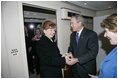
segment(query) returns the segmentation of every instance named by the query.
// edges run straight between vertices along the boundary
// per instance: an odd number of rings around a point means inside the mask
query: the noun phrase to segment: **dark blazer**
[[[76,32],[74,32],[71,34],[70,41],[70,45],[68,51],[68,52],[72,52],[75,58],[76,57],[77,57],[79,61],[79,63],[76,63],[76,64],[72,66],[73,77],[82,77],[84,78],[89,77],[88,74],[94,74],[95,76],[96,72],[96,58],[98,51],[98,38],[96,33],[95,32],[85,28],[84,27],[79,38],[78,47],[77,49],[76,42]]]
[[[61,78],[62,76],[62,72],[61,68],[64,67],[65,63],[65,58],[62,58],[59,50],[55,42],[53,42],[47,37],[43,35],[40,39],[41,40],[37,43],[38,47],[37,45],[37,50],[38,56],[40,60],[40,77],[45,78]]]

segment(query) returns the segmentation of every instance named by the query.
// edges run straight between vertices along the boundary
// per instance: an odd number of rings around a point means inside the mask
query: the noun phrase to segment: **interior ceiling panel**
[[[54,14],[55,16],[56,12],[54,11],[41,8],[33,7],[24,5],[23,8],[24,11],[28,11],[37,12],[49,14]]]
[[[97,11],[101,11],[109,9],[117,8],[117,1],[68,1],[66,2],[80,7],[92,10]]]

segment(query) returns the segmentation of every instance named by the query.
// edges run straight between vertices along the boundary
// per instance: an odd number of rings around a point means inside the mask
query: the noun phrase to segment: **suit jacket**
[[[113,49],[105,58],[102,62],[100,66],[100,73],[98,77],[101,78],[117,78],[117,47]]]
[[[38,56],[40,60],[40,77],[47,78],[58,78],[62,77],[62,72],[61,68],[64,67],[65,63],[65,58],[62,58],[59,50],[55,42],[53,42],[47,37],[43,35],[40,39],[40,41],[36,44],[38,45],[37,48],[38,46],[37,50]]]
[[[84,28],[83,29],[79,38],[78,47],[77,49],[76,42],[76,32],[74,32],[71,34],[70,41],[70,45],[68,51],[68,52],[72,52],[75,58],[76,57],[77,57],[79,61],[79,63],[76,63],[76,64],[72,66],[73,76],[74,77],[82,77],[86,78],[84,77],[89,77],[88,74],[94,74],[95,76],[96,72],[96,58],[98,51],[98,39],[97,35],[94,31]]]

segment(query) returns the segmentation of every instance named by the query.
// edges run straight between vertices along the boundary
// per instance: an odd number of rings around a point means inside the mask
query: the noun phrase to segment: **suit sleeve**
[[[68,53],[71,52],[73,52],[73,45],[72,47],[73,41],[72,42],[73,38],[73,34],[71,34],[70,39],[70,44],[68,48]]]
[[[94,59],[96,59],[96,58],[98,51],[98,38],[96,33],[94,32],[95,33],[91,33],[88,39],[87,46],[87,52],[83,55],[79,57],[78,58],[80,64],[83,64],[88,62]]]
[[[61,66],[63,69],[65,65],[65,58],[61,57],[61,55],[57,55],[53,56],[49,55],[45,55],[42,57],[42,61],[46,64],[50,66]]]
[[[41,46],[38,46],[37,53],[38,51],[38,55],[40,59],[40,61],[47,65],[52,66],[59,66],[64,67],[65,65],[65,58],[61,57],[61,54],[57,51],[55,50],[57,49],[53,49],[48,45],[44,45],[46,46],[39,44]]]

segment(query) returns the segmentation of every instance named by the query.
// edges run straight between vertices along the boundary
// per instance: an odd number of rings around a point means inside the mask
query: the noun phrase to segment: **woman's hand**
[[[97,78],[99,77],[94,75],[88,74],[88,75],[92,78]]]

